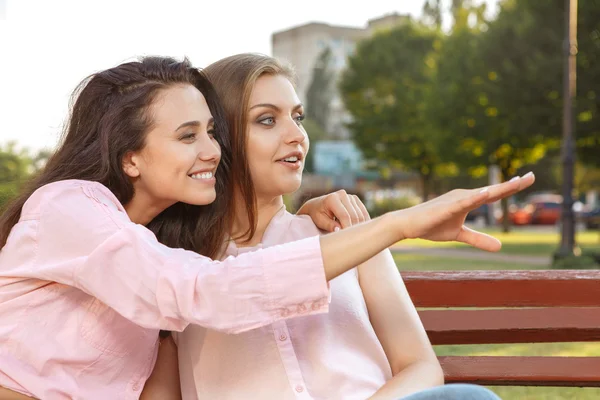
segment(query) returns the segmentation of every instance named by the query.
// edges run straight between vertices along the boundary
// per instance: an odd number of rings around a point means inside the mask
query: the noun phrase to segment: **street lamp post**
[[[563,177],[562,192],[563,197],[562,214],[562,228],[561,243],[556,256],[560,258],[573,255],[575,251],[575,221],[573,209],[574,202],[573,197],[575,153],[576,154],[574,135],[575,120],[574,115],[574,105],[576,90],[576,65],[577,43],[577,0],[565,0],[565,27],[563,93],[564,102],[563,107],[563,127],[562,150]]]

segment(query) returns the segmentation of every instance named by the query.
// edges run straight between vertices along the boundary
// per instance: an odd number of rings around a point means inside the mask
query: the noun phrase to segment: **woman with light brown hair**
[[[328,314],[307,316],[308,308],[293,309],[297,316],[238,334],[217,332],[209,328],[193,325],[174,335],[174,342],[167,341],[161,350],[155,370],[146,387],[148,395],[164,390],[159,398],[179,397],[178,382],[184,400],[205,398],[232,399],[246,398],[269,399],[398,399],[405,396],[417,399],[492,399],[497,397],[487,390],[475,386],[453,385],[443,386],[443,373],[389,251],[385,251],[330,281],[331,295]],[[292,69],[273,58],[254,54],[240,54],[216,62],[204,70],[215,87],[224,108],[232,145],[233,199],[230,210],[232,222],[228,245],[220,258],[235,256],[316,235],[320,232],[309,219],[292,215],[285,210],[282,196],[296,191],[300,186],[304,161],[309,148],[309,138],[302,125],[304,109],[296,94]],[[404,237],[419,237],[432,240],[459,240],[486,250],[497,250],[500,244],[494,239],[462,226],[469,207],[462,208],[462,194],[483,195],[488,191],[479,189],[472,191],[455,191],[402,212],[411,218],[401,225],[406,229],[419,231]],[[531,183],[533,178],[528,176],[505,185],[513,186],[505,195]],[[363,208],[355,217],[366,227],[372,222]],[[376,234],[361,242],[361,247],[379,241],[381,237]],[[481,202],[498,200],[495,195]],[[427,225],[428,229],[416,228],[421,224]],[[496,191],[500,186],[488,188]]]

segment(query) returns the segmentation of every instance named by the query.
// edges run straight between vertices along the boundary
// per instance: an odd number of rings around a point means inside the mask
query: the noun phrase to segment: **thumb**
[[[492,252],[496,252],[500,250],[502,245],[498,239],[486,234],[476,231],[465,226],[463,226],[456,239],[456,241],[461,242],[486,251]]]
[[[323,231],[328,232],[333,232],[338,230],[341,228],[340,223],[331,216],[323,213],[319,213],[314,219],[313,221],[316,226]]]
[[[328,231],[331,232],[336,232],[340,230],[341,228],[341,227],[340,223],[336,220],[331,220],[327,223],[330,227]]]

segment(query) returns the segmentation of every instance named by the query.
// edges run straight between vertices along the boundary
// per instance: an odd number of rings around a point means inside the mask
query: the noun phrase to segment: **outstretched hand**
[[[465,190],[461,189],[454,190],[431,200],[401,211],[406,222],[406,226],[402,227],[403,235],[406,239],[417,238],[441,242],[448,241],[455,241],[465,243],[483,250],[494,252],[500,250],[501,244],[499,240],[491,236],[464,226],[465,220],[468,213],[484,204],[488,204],[510,196],[532,185],[535,180],[533,173],[529,173],[521,177],[516,177],[509,181],[483,188]]]

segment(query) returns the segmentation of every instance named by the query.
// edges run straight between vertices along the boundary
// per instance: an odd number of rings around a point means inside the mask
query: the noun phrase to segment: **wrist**
[[[401,209],[396,211],[388,212],[382,216],[382,222],[384,225],[385,232],[389,232],[393,236],[392,239],[393,243],[406,239],[405,231],[406,221],[405,213]]]

